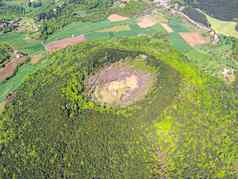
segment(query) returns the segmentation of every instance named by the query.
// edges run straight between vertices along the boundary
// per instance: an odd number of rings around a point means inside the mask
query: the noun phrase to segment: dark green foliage
[[[185,1],[187,4],[205,11],[209,15],[219,19],[224,20],[230,21],[238,17],[238,10],[237,12],[238,6],[238,1],[236,0],[229,0],[229,2],[226,0],[185,0]]]
[[[129,3],[126,4],[125,7],[115,7],[111,9],[112,13],[118,13],[125,16],[131,16],[139,14],[141,12],[146,9],[147,4],[145,2],[141,1],[130,0]]]
[[[103,178],[150,178],[152,175],[152,169],[156,161],[152,153],[155,149],[151,142],[151,138],[144,130],[153,123],[154,119],[172,100],[177,90],[178,86],[173,83],[173,87],[168,88],[166,84],[175,81],[179,75],[168,66],[157,61],[153,63],[154,58],[149,64],[160,66],[160,75],[166,79],[160,81],[161,93],[152,94],[157,100],[150,102],[147,100],[138,105],[132,112],[127,112],[128,109],[109,109],[92,103],[84,94],[84,80],[96,69],[103,65],[112,63],[128,56],[134,57],[141,52],[134,51],[119,50],[111,48],[105,48],[103,44],[94,45],[85,44],[85,45],[62,51],[51,56],[50,60],[56,60],[56,62],[46,70],[42,71],[32,78],[18,92],[17,97],[12,104],[0,119],[6,128],[1,128],[1,141],[0,146],[3,147],[1,151],[2,156],[0,166],[0,170],[5,172],[0,173],[1,177],[33,178],[38,177],[43,178],[47,177],[66,178],[92,178],[97,176]],[[154,105],[154,107],[158,106],[158,102],[162,104],[157,110],[152,110]],[[142,113],[141,107],[147,111]]]
[[[193,20],[207,27],[209,27],[209,23],[205,15],[197,10],[191,7],[188,7],[184,9],[183,12],[185,14]]]
[[[43,38],[45,39],[51,34],[58,30],[62,29],[65,26],[73,22],[80,21],[91,21],[95,22],[104,19],[109,11],[109,10],[113,3],[112,0],[102,0],[104,1],[96,0],[89,0],[85,1],[75,2],[73,1],[69,3],[63,3],[63,5],[49,8],[48,11],[42,11],[38,14],[36,18],[39,22],[43,21],[43,25],[41,27],[41,33]]]
[[[220,41],[221,46],[222,44],[227,45],[229,45],[231,48],[231,54],[232,52],[231,57],[232,57],[236,60],[238,61],[238,39],[233,37],[225,36],[220,36],[221,40]]]

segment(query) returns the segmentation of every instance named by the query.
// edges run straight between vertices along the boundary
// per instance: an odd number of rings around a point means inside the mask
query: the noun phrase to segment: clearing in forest
[[[182,32],[178,34],[180,34],[180,35],[184,40],[186,42],[191,46],[193,47],[193,46],[206,44],[210,41],[197,32]]]
[[[88,79],[86,83],[87,88],[89,92],[93,99],[94,100],[102,104],[121,106],[129,105],[143,98],[152,86],[154,83],[154,78],[153,74],[148,72],[144,72],[133,67],[124,62],[119,62],[105,67],[95,74]]]

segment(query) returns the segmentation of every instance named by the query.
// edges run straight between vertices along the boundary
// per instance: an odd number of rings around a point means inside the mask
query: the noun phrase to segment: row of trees
[[[62,28],[66,25],[71,23],[75,21],[87,19],[87,21],[95,21],[105,17],[105,14],[111,6],[112,6],[113,2],[112,0],[82,0],[78,1],[74,0],[70,0],[69,3],[64,3],[59,6],[53,7],[54,8],[47,10],[49,11],[39,13],[36,18],[38,22],[41,22],[41,34],[44,39],[46,39],[49,35]]]

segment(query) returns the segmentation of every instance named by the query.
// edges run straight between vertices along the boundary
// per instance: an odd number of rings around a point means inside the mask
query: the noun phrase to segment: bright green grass
[[[169,23],[170,27],[175,31],[173,32],[188,32],[190,31],[188,27],[181,21],[182,20],[176,17],[173,17],[169,19]]]
[[[170,33],[169,36],[169,40],[172,46],[178,50],[183,52],[186,51],[190,50],[191,48],[181,37],[178,33],[174,32],[172,33]]]
[[[73,23],[65,27],[60,31],[55,33],[51,36],[49,38],[46,42],[50,42],[68,37],[71,37],[72,35],[77,36],[83,34],[91,34],[95,32],[96,34],[96,31],[108,28],[119,25],[127,24],[128,21],[116,22],[111,22],[107,20],[106,20],[95,23],[93,22],[81,22]]]
[[[25,33],[11,32],[9,33],[0,35],[0,42],[6,43],[11,45],[11,46],[16,48],[18,50],[25,52],[29,54],[33,54],[44,50],[44,48],[40,41],[36,40],[27,39],[29,38],[27,34]]]
[[[213,29],[217,32],[224,35],[231,36],[238,38],[238,33],[235,29],[235,28],[237,24],[236,22],[230,21],[223,21],[212,17],[207,15],[207,14],[204,13],[206,16]]]
[[[90,40],[95,40],[108,38],[117,37],[124,37],[141,34],[148,33],[152,33],[165,32],[163,28],[158,24],[152,27],[144,29],[140,28],[136,23],[136,19],[135,18],[131,18],[131,19],[125,21],[117,22],[111,22],[107,20],[101,21],[96,23],[90,22],[81,22],[73,23],[67,26],[60,31],[55,33],[48,38],[47,43],[69,37],[72,37],[72,35],[77,36],[82,34],[86,35],[87,39]],[[129,31],[115,32],[97,32],[97,31],[109,28],[120,25],[124,25],[125,24],[129,24],[131,30]]]
[[[174,145],[175,140],[171,134],[170,135],[172,128],[172,124],[173,126],[174,120],[173,122],[174,119],[168,116],[166,116],[163,120],[159,120],[159,122],[156,122],[154,125],[159,141],[159,143],[166,143],[172,145]],[[161,145],[161,149],[164,151],[166,151],[169,149],[163,148],[163,145]]]

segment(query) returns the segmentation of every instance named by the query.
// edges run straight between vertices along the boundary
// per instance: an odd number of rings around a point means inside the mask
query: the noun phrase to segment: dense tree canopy
[[[238,152],[237,143],[237,116],[238,98],[236,88],[226,86],[219,80],[201,73],[182,55],[168,45],[161,36],[158,40],[154,38],[137,37],[118,40],[111,40],[100,42],[90,42],[63,50],[53,54],[47,60],[52,60],[53,64],[30,78],[17,92],[17,97],[0,117],[0,154],[1,158],[0,167],[0,176],[4,178],[33,178],[37,177],[48,178],[91,178],[95,177],[106,178],[158,178],[162,177],[175,178],[233,178],[236,174],[235,167],[237,163]],[[126,60],[129,55],[131,59],[139,54],[148,55],[148,64],[158,67],[158,84],[144,100],[126,108],[113,108],[99,105],[91,101],[84,93],[84,80],[102,65],[109,64],[122,59]]]

